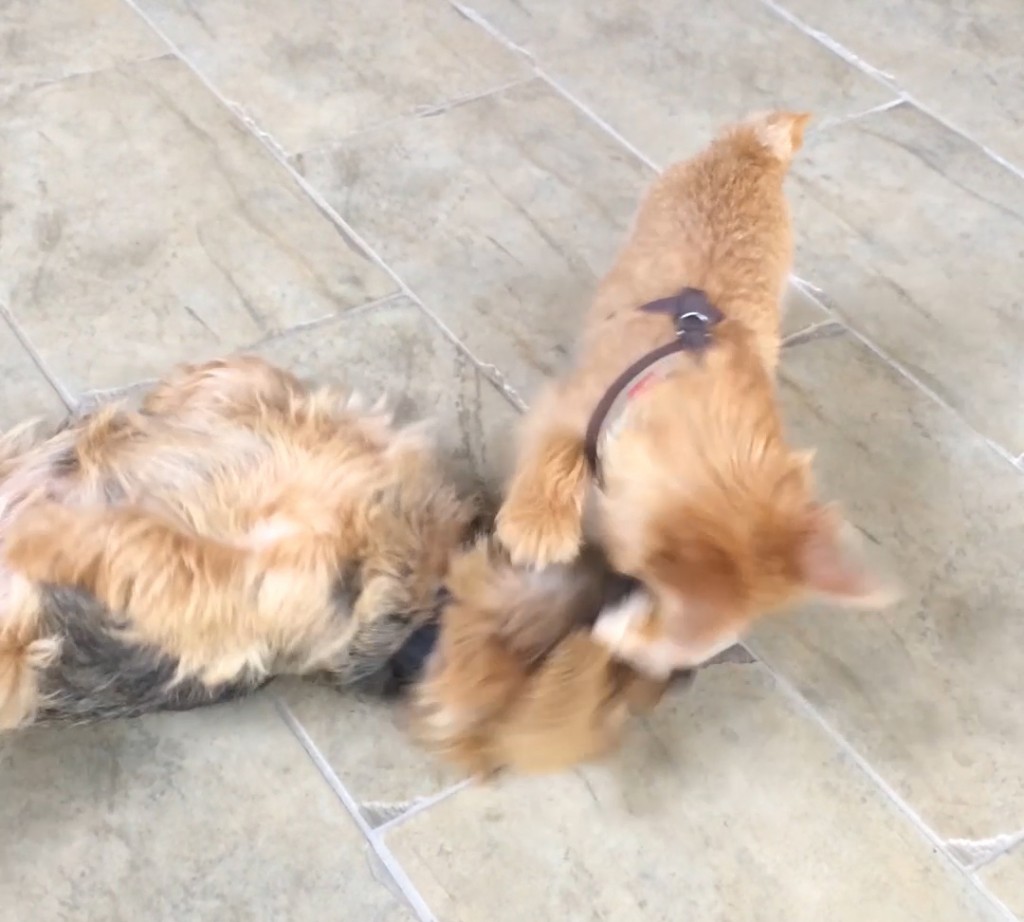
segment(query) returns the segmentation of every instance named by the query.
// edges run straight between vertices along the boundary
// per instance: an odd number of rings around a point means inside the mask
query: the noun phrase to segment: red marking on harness
[[[631,400],[648,388],[655,379],[654,373],[645,375],[639,379],[632,385],[628,389],[626,393],[627,399]]]

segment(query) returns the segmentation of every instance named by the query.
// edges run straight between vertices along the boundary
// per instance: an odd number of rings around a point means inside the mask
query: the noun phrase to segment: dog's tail
[[[0,613],[0,731],[14,728],[31,721],[39,705],[39,672],[52,662],[59,653],[60,641],[53,637],[44,637],[39,635],[39,610],[33,589],[25,584],[10,592]]]

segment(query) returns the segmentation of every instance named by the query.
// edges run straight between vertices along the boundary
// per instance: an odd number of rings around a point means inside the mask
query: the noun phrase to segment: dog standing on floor
[[[573,369],[541,396],[526,419],[518,463],[498,519],[497,535],[516,563],[541,567],[574,559],[582,542],[584,502],[595,482],[600,541],[615,568],[637,578],[644,588],[602,614],[595,635],[615,653],[654,677],[704,662],[742,637],[755,618],[811,592],[862,605],[881,604],[887,595],[844,538],[838,512],[815,501],[809,453],[794,452],[786,442],[776,401],[774,376],[780,347],[780,305],[791,267],[793,247],[789,211],[782,187],[792,158],[801,145],[808,115],[774,111],[753,116],[726,129],[697,157],[666,169],[643,199],[628,241],[597,290]]]
[[[411,684],[413,731],[431,750],[466,771],[484,775],[506,766],[529,771],[554,770],[598,755],[613,745],[629,712],[652,708],[666,687],[619,664],[589,634],[599,611],[629,586],[594,554],[541,574],[515,567],[488,537],[472,541],[475,504],[456,494],[423,427],[396,427],[381,410],[367,410],[332,388],[312,390],[292,375],[256,358],[239,357],[179,370],[146,394],[138,410],[121,401],[48,434],[27,425],[0,438],[0,730],[37,722],[82,721],[201,706],[245,694],[279,674],[304,675],[342,687],[384,671]]]

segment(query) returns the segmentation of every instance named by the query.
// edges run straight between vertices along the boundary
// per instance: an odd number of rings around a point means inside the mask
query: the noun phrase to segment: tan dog
[[[790,271],[794,244],[783,186],[791,159],[800,146],[808,115],[778,112],[754,116],[727,129],[696,157],[665,170],[642,201],[631,235],[599,289],[585,325],[574,369],[540,398],[526,420],[518,465],[498,519],[498,536],[516,562],[541,566],[573,559],[582,541],[582,512],[590,484],[601,477],[597,501],[601,540],[616,568],[638,578],[651,593],[602,616],[596,635],[615,652],[653,675],[699,664],[737,640],[755,618],[810,591],[864,604],[880,602],[880,587],[840,537],[841,521],[834,511],[815,502],[809,454],[795,452],[786,444],[775,397],[774,375],[780,348],[780,303]]]
[[[484,775],[504,766],[531,771],[553,770],[595,757],[613,745],[628,712],[652,708],[666,687],[619,664],[590,636],[594,620],[629,586],[593,554],[541,574],[515,567],[485,539],[468,546],[475,504],[456,494],[430,441],[418,427],[395,427],[381,410],[367,410],[336,389],[315,389],[259,359],[239,357],[179,370],[146,394],[139,409],[123,401],[49,432],[27,426],[0,437],[0,730],[40,721],[84,721],[205,705],[245,694],[279,674],[305,675],[341,688],[374,676],[407,687],[414,701],[414,730],[424,743],[463,770]]]

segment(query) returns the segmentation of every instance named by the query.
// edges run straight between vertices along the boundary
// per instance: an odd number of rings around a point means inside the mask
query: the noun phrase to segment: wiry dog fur
[[[612,744],[626,710],[652,706],[665,686],[618,666],[590,636],[590,624],[621,588],[596,557],[541,575],[514,567],[486,541],[466,547],[476,506],[452,489],[422,429],[403,427],[329,389],[311,390],[295,377],[258,359],[242,357],[182,369],[151,390],[137,410],[121,402],[48,434],[26,426],[2,438],[0,461],[0,729],[51,720],[85,720],[201,705],[243,694],[279,674],[311,675],[340,686],[380,671],[417,627],[439,618],[441,639],[415,694],[416,735],[450,761],[479,774],[507,764],[529,770],[553,769],[593,756]]]
[[[465,533],[473,509],[446,483],[422,432],[392,428],[387,417],[358,409],[331,390],[310,392],[299,380],[256,359],[236,359],[185,370],[153,389],[137,412],[117,404],[32,446],[21,432],[7,438],[0,476],[3,611],[0,615],[0,714],[6,727],[59,710],[61,694],[80,682],[119,701],[81,701],[82,712],[140,708],[138,688],[116,689],[121,669],[136,660],[149,681],[168,671],[165,696],[216,698],[282,673],[318,673],[344,684],[385,661],[410,631],[436,611],[436,592]],[[86,656],[90,645],[112,685],[70,678],[75,662]]]
[[[615,745],[629,713],[646,713],[660,700],[669,682],[648,678],[616,660],[591,634],[598,612],[618,604],[629,604],[628,592],[633,583],[611,572],[597,550],[590,547],[572,563],[535,572],[514,566],[493,539],[484,538],[471,550],[455,559],[447,584],[453,598],[443,611],[441,640],[415,695],[414,728],[421,742],[473,775],[487,775],[506,766],[522,772],[546,772],[601,756]]]
[[[641,306],[689,288],[700,289],[724,315],[707,350],[699,355],[680,354],[672,371],[631,401],[623,429],[603,448],[603,487],[597,497],[600,538],[615,568],[638,578],[650,593],[650,605],[618,610],[601,619],[596,635],[614,651],[654,675],[701,663],[735,641],[759,615],[787,604],[807,592],[823,593],[860,603],[876,600],[878,586],[840,538],[840,518],[815,500],[809,454],[793,451],[785,440],[775,397],[774,377],[779,351],[780,304],[791,266],[793,242],[783,184],[793,155],[799,149],[807,116],[775,111],[732,125],[695,158],[666,169],[644,198],[628,241],[600,286],[583,330],[580,350],[573,369],[540,397],[526,420],[519,461],[498,520],[498,536],[517,563],[541,566],[574,559],[583,537],[582,511],[592,478],[583,451],[588,422],[602,394],[631,363],[674,338],[673,325],[665,316],[643,312]]]

